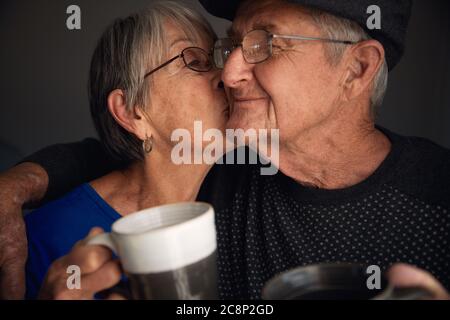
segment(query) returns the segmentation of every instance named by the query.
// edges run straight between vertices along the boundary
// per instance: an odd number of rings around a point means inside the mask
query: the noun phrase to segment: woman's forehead
[[[194,27],[189,30],[184,29],[182,26],[176,23],[168,21],[166,24],[165,34],[166,32],[166,38],[165,40],[168,45],[169,51],[171,48],[183,46],[185,47],[190,46],[198,46],[202,47],[208,45],[212,42],[211,36],[204,31]]]

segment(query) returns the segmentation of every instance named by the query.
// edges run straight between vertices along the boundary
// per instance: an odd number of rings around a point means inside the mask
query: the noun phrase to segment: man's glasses
[[[223,68],[227,59],[236,47],[242,47],[243,56],[246,62],[252,64],[260,63],[266,60],[272,56],[273,46],[273,39],[277,38],[294,40],[317,41],[321,41],[335,43],[339,43],[349,45],[358,43],[353,41],[337,40],[323,38],[299,36],[300,35],[283,35],[273,34],[263,30],[253,30],[245,35],[241,43],[229,38],[220,39],[215,42],[213,54],[215,64],[217,68]]]
[[[152,70],[145,74],[144,79],[146,78],[155,72],[165,67],[181,57],[186,67],[194,71],[199,72],[207,72],[211,70],[213,66],[211,55],[201,48],[195,47],[188,47],[183,50],[180,54],[174,57]]]

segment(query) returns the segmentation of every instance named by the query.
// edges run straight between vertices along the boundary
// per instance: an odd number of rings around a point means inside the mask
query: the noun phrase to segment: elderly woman
[[[146,11],[114,22],[102,36],[93,54],[89,82],[90,103],[91,113],[98,133],[108,150],[119,159],[128,161],[128,166],[75,189],[64,197],[33,212],[26,219],[29,248],[29,256],[27,264],[27,298],[92,298],[95,293],[110,287],[120,280],[119,265],[111,259],[111,252],[97,246],[85,246],[83,241],[75,243],[87,235],[94,226],[109,230],[113,222],[123,216],[142,209],[162,204],[195,200],[201,184],[211,166],[205,164],[187,165],[176,165],[171,159],[171,152],[175,144],[171,139],[172,132],[176,129],[194,130],[194,121],[201,120],[204,129],[213,128],[224,129],[228,114],[228,106],[218,70],[213,67],[209,52],[215,38],[214,32],[204,18],[197,13],[177,3],[164,1],[154,5]],[[66,284],[68,265],[80,265],[84,272],[82,278],[83,290],[68,290]],[[94,229],[90,235],[100,233],[99,229]]]

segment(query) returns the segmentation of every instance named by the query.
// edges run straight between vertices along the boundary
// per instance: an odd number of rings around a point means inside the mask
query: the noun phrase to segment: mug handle
[[[87,241],[87,245],[99,245],[104,246],[110,249],[113,253],[117,255],[117,250],[116,246],[113,241],[111,233],[103,233],[98,235]],[[100,292],[101,296],[107,297],[112,293],[117,293],[123,296],[127,299],[132,299],[131,295],[129,291],[128,286],[122,279],[118,284],[111,288]]]
[[[385,294],[382,294],[373,300],[411,300],[430,299],[433,297],[433,293],[426,289],[422,287],[414,286],[416,287],[394,287]]]
[[[101,234],[96,236],[91,239],[87,242],[87,245],[101,245],[106,247],[112,250],[114,252],[113,253],[117,254],[117,249],[111,236],[111,233],[103,233]]]

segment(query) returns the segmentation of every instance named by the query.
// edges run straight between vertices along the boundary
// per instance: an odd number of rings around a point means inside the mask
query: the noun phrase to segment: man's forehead
[[[233,22],[228,31],[229,36],[239,37],[252,30],[259,29],[263,29],[275,33],[277,33],[303,23],[309,16],[307,9],[300,6],[291,4],[284,1],[276,0],[261,1],[251,0],[245,2],[239,9]]]
[[[259,19],[252,23],[247,22],[246,26],[238,24],[233,24],[227,31],[228,36],[235,37],[241,36],[242,35],[249,31],[254,30],[260,29],[275,33],[279,32],[279,28],[277,24],[273,19],[271,20],[267,20]]]

